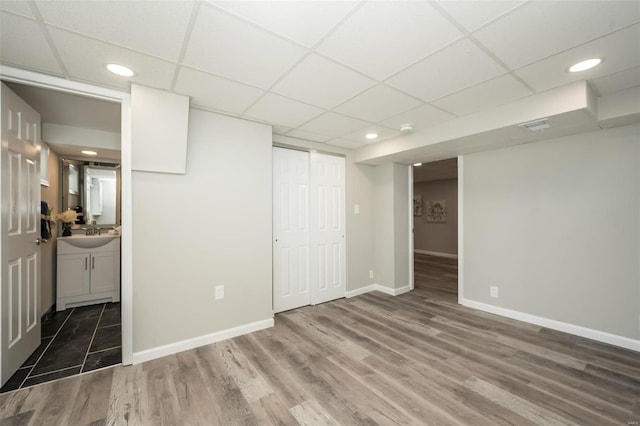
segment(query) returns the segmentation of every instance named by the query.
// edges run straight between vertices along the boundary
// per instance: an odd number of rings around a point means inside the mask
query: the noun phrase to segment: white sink
[[[84,235],[74,235],[66,237],[59,237],[58,240],[65,242],[77,248],[91,249],[100,247],[105,245],[117,238],[120,238],[120,235],[94,235],[90,236]]]

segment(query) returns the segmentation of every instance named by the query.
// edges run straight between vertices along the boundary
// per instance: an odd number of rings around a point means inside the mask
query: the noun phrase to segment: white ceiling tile
[[[309,47],[314,45],[354,7],[359,2],[353,1],[259,1],[215,1],[215,5],[283,36]]]
[[[29,5],[29,3],[23,0],[2,0],[0,3],[0,10],[4,10],[16,13],[27,17],[34,18],[33,13]]]
[[[618,91],[638,86],[640,86],[640,67],[635,67],[623,71],[592,80],[592,84],[601,96],[607,95]]]
[[[377,122],[398,114],[421,105],[422,102],[397,91],[384,85],[378,85],[357,96],[334,110],[341,113],[354,117],[373,122]]]
[[[306,53],[304,49],[280,38],[211,7],[203,4],[200,9],[183,62],[186,65],[197,68],[228,78],[263,88],[268,88],[286,71],[290,68]]]
[[[278,125],[272,125],[272,133],[274,134],[283,135],[290,131],[291,129],[291,127],[282,126]]]
[[[292,127],[296,127],[323,112],[321,109],[311,106],[273,94],[268,93],[247,111],[244,115],[248,117],[253,118],[271,123]]]
[[[597,78],[640,65],[640,23],[630,27],[570,50],[532,64],[516,71],[519,76],[528,84],[538,91],[542,91],[580,80]],[[599,57],[604,59],[601,64],[587,71],[576,73],[568,72],[568,68],[579,61],[595,57]]]
[[[629,25],[640,20],[639,2],[635,0],[627,1],[531,1],[476,32],[475,37],[513,69],[526,65]]]
[[[26,18],[0,11],[0,61],[4,63],[37,70],[48,73],[61,75],[62,71],[50,48],[46,39],[37,23]]]
[[[452,95],[436,100],[432,104],[447,111],[459,116],[470,114],[485,109],[504,104],[531,95],[532,92],[511,75],[507,74],[463,90]]]
[[[274,87],[272,91],[307,103],[325,108],[331,108],[343,102],[364,90],[374,85],[375,81],[359,74],[318,55],[312,54],[306,58],[290,72]]]
[[[178,93],[189,95],[193,104],[199,105],[204,107],[226,111],[238,114],[244,111],[264,93],[264,90],[259,89],[218,77],[199,71],[182,67],[179,72],[174,91]]]
[[[300,127],[301,130],[338,137],[364,127],[370,124],[364,121],[329,112],[320,116]]]
[[[402,133],[398,130],[390,129],[380,125],[370,125],[366,127],[359,130],[343,136],[342,139],[350,140],[365,144],[371,144],[381,142],[392,138],[400,135]],[[369,133],[374,133],[378,134],[378,138],[369,140],[365,136]]]
[[[318,51],[377,79],[384,79],[462,36],[458,30],[426,2],[396,1],[367,2],[351,16],[317,48]]]
[[[335,139],[327,142],[328,145],[331,145],[345,148],[350,149],[356,149],[366,145],[366,144],[359,142],[341,139]]]
[[[524,0],[458,0],[454,1],[448,0],[438,0],[438,5],[442,7],[446,12],[466,29],[472,31],[485,24],[493,20],[524,3]]]
[[[393,77],[386,82],[388,84],[422,99],[428,102],[464,88],[502,74],[506,70],[468,40],[464,39],[440,51]]]
[[[399,129],[402,124],[413,124],[416,130],[424,129],[449,120],[455,118],[455,115],[443,111],[430,105],[424,105],[424,106],[408,111],[381,122],[384,126],[396,129]]]
[[[332,137],[311,132],[307,132],[299,129],[295,129],[286,134],[287,136],[318,142],[325,142],[331,139]]]
[[[43,18],[46,23],[74,31],[95,38],[173,61],[177,61],[185,36],[193,5],[193,1],[58,1],[38,1],[37,5]]]
[[[49,32],[71,77],[75,79],[91,82],[100,85],[128,90],[130,81],[157,88],[168,90],[171,84],[176,65],[172,63],[96,40],[63,30],[49,28]],[[109,63],[116,63],[128,66],[136,73],[132,78],[119,77],[106,70],[105,65]]]

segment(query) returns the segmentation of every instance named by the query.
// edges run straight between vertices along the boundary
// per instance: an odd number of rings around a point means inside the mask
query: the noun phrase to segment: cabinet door
[[[91,293],[105,292],[117,290],[119,286],[119,257],[117,252],[107,252],[103,253],[91,253]]]
[[[70,297],[83,295],[89,293],[90,269],[88,254],[71,254],[58,256],[57,286],[58,298]]]

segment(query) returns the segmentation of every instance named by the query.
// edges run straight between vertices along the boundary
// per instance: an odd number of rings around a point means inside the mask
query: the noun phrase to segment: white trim
[[[57,77],[12,67],[0,65],[0,76],[3,80],[95,98],[121,104],[121,220],[124,231],[121,240],[121,272],[122,354],[122,364],[127,365],[132,363],[133,349],[133,300],[132,221],[131,133],[131,98],[129,93],[72,81]]]
[[[409,194],[408,199],[409,207],[408,211],[409,217],[409,230],[408,228],[409,236],[409,286],[410,290],[414,290],[414,255],[413,257],[414,249],[414,225],[413,202],[414,193],[413,188],[413,166],[409,164],[408,169],[408,192]]]
[[[465,306],[505,317],[529,323],[575,335],[601,342],[640,352],[640,340],[633,339],[568,323],[542,317],[484,303],[462,298],[460,302]]]
[[[395,289],[390,288],[379,284],[372,284],[367,286],[347,292],[345,297],[349,298],[353,297],[370,292],[375,291],[379,291],[386,294],[390,295],[395,296],[411,291],[410,286],[408,285]]]
[[[458,192],[457,196],[458,200],[458,275],[458,303],[461,304],[464,297],[464,189],[464,159],[461,155],[457,157],[457,178]]]
[[[224,340],[269,328],[274,326],[274,318],[266,319],[204,335],[172,343],[133,353],[133,364],[137,364],[177,353]]]
[[[456,254],[447,253],[431,251],[422,250],[418,249],[413,249],[414,253],[424,254],[434,256],[446,258],[458,259],[458,255]]]

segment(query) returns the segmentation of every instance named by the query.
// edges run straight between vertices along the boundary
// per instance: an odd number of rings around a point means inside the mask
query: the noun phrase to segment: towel
[[[48,203],[41,201],[41,239],[48,240],[51,236],[51,232],[50,217],[48,213]]]

